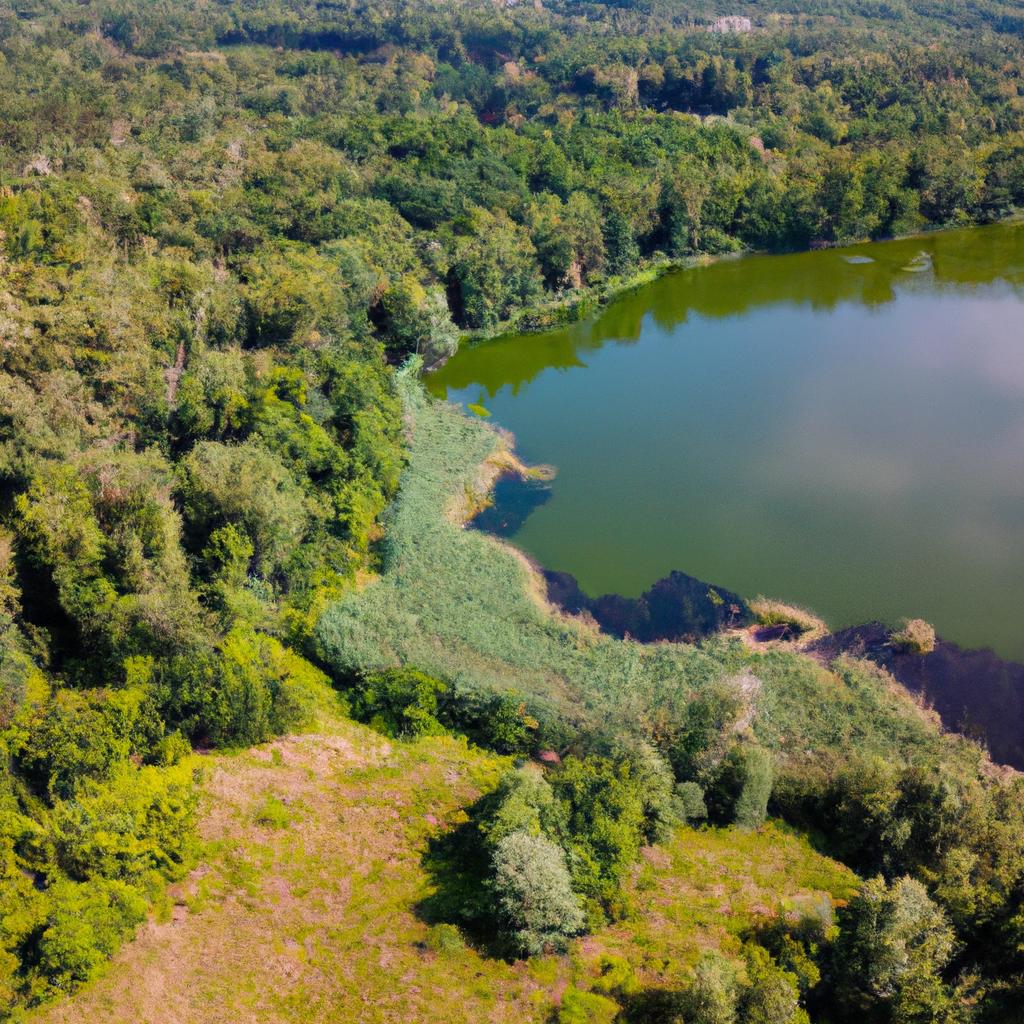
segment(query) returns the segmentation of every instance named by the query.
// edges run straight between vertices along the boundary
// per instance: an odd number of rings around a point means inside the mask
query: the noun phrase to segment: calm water
[[[525,460],[557,466],[551,499],[528,518],[513,540],[547,567],[572,572],[590,595],[612,591],[635,596],[674,567],[750,597],[761,593],[807,605],[838,627],[878,618],[925,617],[945,636],[967,646],[991,646],[1006,657],[1024,658],[1024,226],[1002,225],[883,244],[787,256],[746,258],[673,274],[615,304],[595,320],[547,334],[509,338],[466,349],[427,382],[432,391],[458,402],[481,405],[514,434]]]

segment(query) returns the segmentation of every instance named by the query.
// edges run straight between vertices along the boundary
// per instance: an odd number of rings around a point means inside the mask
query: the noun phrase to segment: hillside
[[[613,963],[620,976],[626,964],[635,1001],[642,989],[680,986],[701,955],[715,949],[738,961],[741,933],[778,912],[813,908],[823,899],[848,897],[856,880],[850,873],[775,825],[756,835],[716,829],[679,831],[665,846],[647,849],[629,884],[636,909],[628,920],[576,942],[567,955],[510,964],[480,955],[442,925],[428,925],[418,908],[435,887],[422,859],[430,840],[459,823],[465,805],[495,784],[501,761],[446,737],[399,744],[327,714],[314,732],[290,736],[239,755],[201,758],[205,782],[199,830],[203,845],[201,866],[171,892],[172,905],[145,927],[98,981],[77,996],[31,1018],[34,1022],[224,1022],[288,1022],[450,1020],[454,1022],[547,1021],[569,985],[589,991]]]

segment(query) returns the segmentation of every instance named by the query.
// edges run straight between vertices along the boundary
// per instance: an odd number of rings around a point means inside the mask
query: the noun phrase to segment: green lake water
[[[523,459],[557,467],[550,498],[527,518],[512,540],[548,568],[571,572],[588,594],[636,595],[676,568],[749,597],[764,594],[810,607],[836,628],[879,618],[924,617],[946,638],[971,647],[989,646],[1005,657],[1024,659],[1024,225],[1000,225],[838,250],[730,260],[670,275],[618,301],[590,321],[545,334],[513,336],[465,349],[426,381],[433,394],[484,407],[499,425],[512,431]]]

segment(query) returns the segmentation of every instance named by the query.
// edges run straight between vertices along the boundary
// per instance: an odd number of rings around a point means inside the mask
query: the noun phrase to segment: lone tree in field
[[[583,931],[585,920],[579,902],[572,890],[563,852],[558,846],[546,838],[517,830],[499,841],[493,855],[494,876],[491,884],[504,932],[517,953],[535,956],[547,950],[564,950],[569,938]]]

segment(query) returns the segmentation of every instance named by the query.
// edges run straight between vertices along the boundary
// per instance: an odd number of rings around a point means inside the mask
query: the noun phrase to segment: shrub
[[[764,822],[774,779],[774,769],[771,753],[756,744],[744,743],[734,746],[724,761],[714,782],[708,791],[708,806],[713,819],[723,823],[732,822],[744,828],[756,828]]]
[[[231,524],[253,544],[255,568],[262,574],[270,574],[279,570],[301,539],[306,526],[307,514],[300,486],[280,457],[253,437],[241,444],[231,445],[213,441],[200,441],[179,466],[179,492],[189,534],[197,548],[219,528]]]
[[[58,803],[52,817],[52,834],[58,864],[73,878],[83,880],[99,877],[135,882],[156,871],[169,880],[181,877],[194,855],[197,796],[190,766],[181,763],[173,768],[144,767],[138,770],[127,764],[111,782],[102,785],[87,779],[81,786],[74,801]]]
[[[628,762],[616,762],[607,758],[591,756],[584,758],[569,758],[552,778],[552,788],[563,807],[567,824],[565,844],[571,866],[574,886],[581,894],[601,904],[615,916],[622,908],[622,881],[630,865],[635,861],[644,842],[646,829],[644,786],[642,780],[633,773]]]
[[[583,930],[585,919],[578,900],[572,889],[563,851],[546,837],[514,832],[498,841],[493,854],[493,875],[490,885],[504,935],[512,949],[518,954],[535,955],[548,951],[564,951],[569,939]]]
[[[414,669],[391,669],[366,675],[353,689],[350,696],[352,713],[358,720],[365,722],[386,735],[397,738],[409,738],[443,733],[444,729],[437,717],[440,697],[447,689],[444,683]]]
[[[482,837],[492,848],[509,835],[519,832],[534,836],[545,835],[553,840],[561,838],[565,830],[564,808],[556,802],[553,790],[541,771],[533,765],[527,765],[505,775],[493,793],[483,803],[484,816],[478,826]]]
[[[451,956],[465,950],[466,946],[458,927],[449,923],[440,923],[431,927],[428,933],[426,944],[433,951],[442,956]]]
[[[682,818],[686,823],[707,819],[708,810],[701,787],[697,783],[691,782],[677,783],[677,794]]]
[[[611,1024],[619,1014],[620,1008],[616,1002],[600,994],[584,991],[574,987],[568,987],[563,994],[557,1017],[558,1024]]]
[[[23,723],[14,751],[17,766],[38,792],[54,800],[69,798],[83,782],[108,778],[133,750],[131,729],[124,726],[127,713],[126,694],[113,695],[106,691],[85,694],[63,689],[45,703],[34,708]]]
[[[936,643],[936,634],[933,626],[921,619],[904,619],[898,627],[889,633],[889,641],[894,648],[904,653],[923,655],[934,651]]]
[[[463,684],[448,686],[440,696],[441,720],[455,731],[464,733],[472,740],[482,746],[502,754],[525,754],[539,744],[540,722],[529,710],[526,699],[513,692],[494,693]]]
[[[39,941],[38,956],[38,972],[55,990],[68,991],[90,979],[145,918],[146,902],[138,890],[122,882],[107,880],[93,880],[85,883],[59,882],[50,892],[51,908]]]
[[[157,691],[168,718],[194,739],[224,745],[252,745],[306,724],[312,719],[319,697],[327,691],[327,679],[318,669],[271,637],[239,626],[224,639],[219,650],[196,651],[192,656],[174,658],[157,674]]]
[[[670,748],[670,757],[677,776],[685,780],[703,780],[715,769],[727,752],[734,725],[738,721],[744,706],[743,696],[738,688],[723,680],[697,695],[686,706],[680,730]]]

